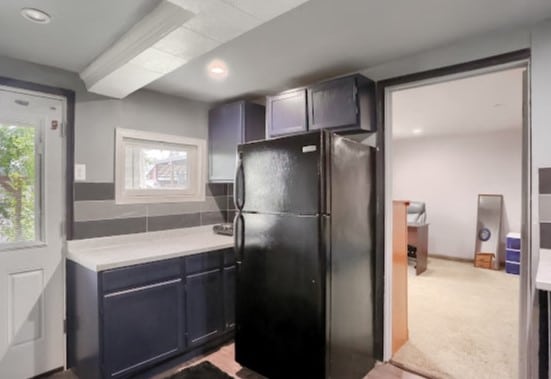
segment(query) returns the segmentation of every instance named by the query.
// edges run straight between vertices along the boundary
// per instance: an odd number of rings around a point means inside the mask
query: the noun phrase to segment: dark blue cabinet
[[[274,137],[304,132],[307,131],[307,112],[306,89],[301,88],[283,92],[277,95],[267,97],[266,102],[266,125],[268,137]]]
[[[267,135],[271,137],[301,133],[312,130],[329,128],[338,132],[350,133],[359,132],[371,132],[376,130],[375,107],[375,83],[366,77],[357,74],[314,84],[305,89],[301,88],[286,91],[274,96],[266,97],[267,109],[266,117]]]
[[[224,318],[225,326],[224,324],[226,330],[233,330],[235,327],[235,306],[236,284],[236,266],[235,265],[224,268],[223,280],[224,284]]]
[[[374,82],[360,75],[355,75],[323,82],[308,88],[308,106],[309,130],[328,128],[346,131],[348,130],[353,131],[357,130],[372,131],[376,130],[375,119],[375,87]]]
[[[264,139],[265,135],[265,106],[244,101],[239,101],[218,106],[209,110],[209,180],[212,182],[233,182],[235,173],[235,157],[237,145],[246,142]]]
[[[199,355],[206,349],[218,346],[232,338],[234,314],[230,305],[235,297],[233,279],[228,278],[228,269],[236,263],[232,248],[173,259],[136,265],[100,272],[93,272],[72,261],[67,261],[67,345],[68,365],[81,379],[124,378],[135,375],[158,363],[174,357]]]
[[[195,345],[203,343],[217,336],[224,330],[223,301],[222,273],[220,268],[207,272],[186,276],[186,308],[188,337],[190,345]]]
[[[184,347],[183,343],[184,337],[182,310],[182,293],[181,278],[142,287],[125,290],[104,295],[103,302],[103,360],[105,364],[105,371],[109,377],[118,377],[138,370],[144,366],[156,363],[180,352]]]

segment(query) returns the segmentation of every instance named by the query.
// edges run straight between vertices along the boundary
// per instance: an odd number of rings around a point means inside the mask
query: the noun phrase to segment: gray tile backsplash
[[[78,182],[74,184],[74,197],[75,201],[98,200],[114,200],[115,196],[114,183],[96,183]]]
[[[201,213],[188,213],[190,214],[170,215],[162,216],[148,217],[147,222],[148,220],[147,231],[156,231],[190,227],[197,226],[201,225]]]
[[[539,168],[539,211],[540,233],[540,248],[551,249],[551,168]]]
[[[88,183],[81,182],[75,183],[74,226],[74,238],[79,239],[173,229],[214,224],[233,220],[233,214],[230,219],[228,210],[233,210],[233,185],[222,183],[210,183],[206,185],[206,200],[201,202],[191,202],[121,205],[114,202],[114,183]]]
[[[539,171],[539,193],[542,194],[551,194],[551,168],[540,168]]]
[[[102,220],[79,222],[74,222],[74,229],[73,233],[74,239],[80,239],[101,237],[108,236],[127,234],[146,232],[147,228],[146,225],[147,221],[146,217],[141,217],[137,218],[122,218],[118,219]]]

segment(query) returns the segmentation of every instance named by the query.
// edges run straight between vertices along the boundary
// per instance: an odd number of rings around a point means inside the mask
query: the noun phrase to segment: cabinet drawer
[[[518,250],[510,249],[506,249],[506,261],[516,262],[520,262],[520,251]]]
[[[165,260],[120,268],[106,271],[102,273],[103,292],[105,293],[123,290],[128,288],[137,287],[153,283],[177,278],[181,276],[181,268],[180,259],[175,259]]]
[[[222,265],[222,251],[215,251],[211,252],[193,255],[185,257],[186,274],[191,274],[219,269]]]

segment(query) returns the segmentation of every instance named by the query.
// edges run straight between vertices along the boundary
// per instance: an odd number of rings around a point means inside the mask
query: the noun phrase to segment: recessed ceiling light
[[[418,135],[422,134],[423,132],[423,130],[421,129],[413,129],[413,134]]]
[[[228,75],[228,69],[226,63],[221,60],[217,59],[210,62],[207,67],[207,71],[209,76],[214,79],[220,80],[225,79]]]
[[[50,22],[51,20],[51,16],[45,12],[41,10],[33,8],[23,8],[21,11],[21,15],[26,19],[32,22],[42,24],[46,24]]]

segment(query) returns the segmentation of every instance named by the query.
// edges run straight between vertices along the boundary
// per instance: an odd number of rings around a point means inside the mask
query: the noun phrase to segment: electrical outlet
[[[77,181],[85,181],[86,179],[86,165],[84,164],[75,164],[74,175],[74,180]]]

